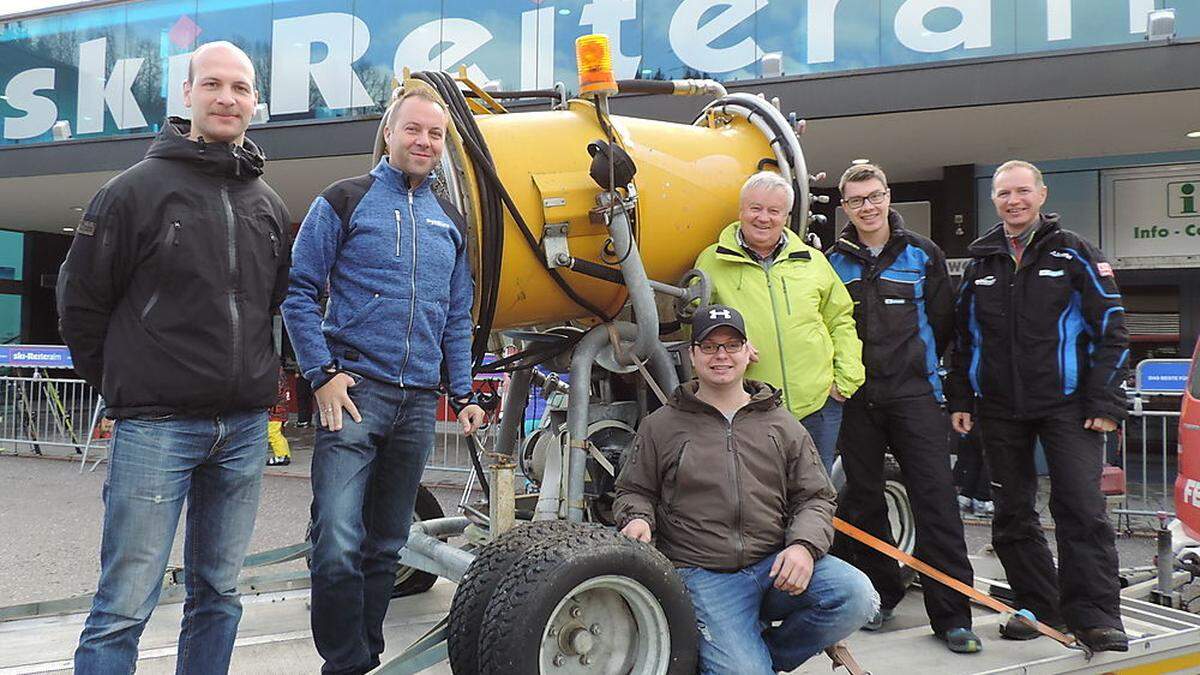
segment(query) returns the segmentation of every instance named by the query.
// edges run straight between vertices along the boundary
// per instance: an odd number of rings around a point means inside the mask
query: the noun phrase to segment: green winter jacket
[[[717,242],[701,252],[694,266],[707,274],[712,284],[712,302],[731,306],[742,312],[750,341],[758,351],[758,362],[750,364],[745,377],[766,382],[780,389],[789,409],[799,420],[823,407],[835,382],[842,396],[850,398],[865,380],[861,343],[853,319],[853,300],[824,255],[793,234],[768,268],[752,259],[737,241],[738,221],[722,230]]]

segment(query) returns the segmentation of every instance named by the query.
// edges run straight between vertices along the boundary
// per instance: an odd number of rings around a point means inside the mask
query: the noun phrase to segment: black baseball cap
[[[694,343],[698,343],[711,333],[715,329],[723,326],[731,328],[738,332],[743,339],[747,338],[744,320],[741,314],[734,308],[724,305],[715,304],[700,307],[696,311],[691,322]]]

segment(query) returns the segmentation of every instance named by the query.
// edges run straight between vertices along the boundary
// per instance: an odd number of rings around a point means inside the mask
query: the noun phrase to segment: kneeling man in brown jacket
[[[743,378],[751,355],[743,319],[736,310],[719,304],[699,308],[692,322],[693,341],[689,350],[697,379],[679,386],[667,405],[645,418],[638,429],[636,445],[617,482],[616,518],[626,536],[655,544],[673,563],[691,593],[701,637],[699,655],[701,674],[756,674],[790,670],[862,627],[878,608],[879,599],[868,578],[852,566],[826,553],[832,541],[835,493],[809,434],[781,402],[781,393],[769,385]]]

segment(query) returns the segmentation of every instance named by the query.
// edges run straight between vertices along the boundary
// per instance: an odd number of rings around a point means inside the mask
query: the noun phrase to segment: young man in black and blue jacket
[[[465,222],[455,208],[432,192],[430,175],[442,155],[448,121],[445,105],[431,93],[413,88],[392,105],[384,132],[389,154],[368,174],[335,182],[314,201],[297,235],[284,316],[301,370],[311,384],[320,410],[312,470],[312,623],[315,645],[325,661],[322,673],[364,673],[376,667],[384,647],[382,628],[402,548],[406,542],[422,471],[433,443],[439,386],[444,383],[461,410],[459,417],[464,433],[472,433],[483,420],[483,411],[471,402],[471,343],[473,286],[468,260]],[[329,305],[323,314],[318,301],[328,286]]]
[[[827,255],[854,301],[854,319],[863,347],[866,382],[845,405],[839,444],[846,477],[845,494],[840,498],[839,516],[881,539],[890,540],[890,523],[884,496],[884,453],[890,451],[901,468],[916,522],[916,556],[970,586],[974,575],[968,559],[949,460],[947,425],[938,361],[952,339],[953,296],[943,252],[931,240],[906,230],[899,214],[890,208],[890,194],[885,173],[873,164],[851,166],[839,180],[843,208],[851,221]],[[980,652],[983,644],[973,632],[968,599],[938,582],[923,581],[925,607],[933,630],[956,653]],[[877,551],[839,538],[838,553],[866,572],[881,595],[881,609],[866,628],[879,629],[906,593],[895,562]]]
[[[1041,622],[1070,630],[1093,650],[1128,650],[1119,609],[1118,555],[1099,484],[1104,458],[1104,433],[1113,431],[1126,412],[1122,385],[1128,361],[1128,338],[1121,299],[1112,267],[1093,244],[1060,226],[1058,215],[1040,212],[1048,193],[1041,172],[1032,164],[1016,160],[1001,165],[994,173],[991,196],[1001,222],[970,245],[957,303],[957,347],[949,384],[952,423],[958,433],[967,433],[977,422],[992,478],[994,503],[993,543],[1020,606],[1032,610]],[[1058,576],[1035,509],[1038,484],[1033,458],[1035,439],[1042,440],[1052,485],[1049,507],[1056,524],[1059,565],[1066,573]],[[1017,620],[1002,626],[1002,635],[1011,639],[1035,639],[1039,634]]]

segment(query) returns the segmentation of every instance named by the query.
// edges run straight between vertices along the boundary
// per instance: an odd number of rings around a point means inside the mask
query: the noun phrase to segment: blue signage
[[[68,369],[73,368],[73,362],[68,348],[60,345],[1,345],[0,350],[0,367],[39,368],[49,368]]]
[[[671,79],[701,77],[730,80],[839,71],[1138,43],[1144,40],[1148,12],[1171,4],[1176,10],[1176,35],[1181,39],[1200,37],[1200,2],[1153,0],[526,0],[149,0],[108,4],[0,22],[0,145],[156,131],[166,115],[188,116],[182,92],[189,56],[200,43],[228,40],[246,50],[257,71],[259,98],[271,122],[378,114],[401,70],[465,70],[474,81],[507,89],[549,88],[557,80],[575,87],[574,39],[587,33],[609,35],[617,79]]]
[[[1136,369],[1136,386],[1139,391],[1161,393],[1181,393],[1186,390],[1190,363],[1189,359],[1148,359],[1140,362]]]

